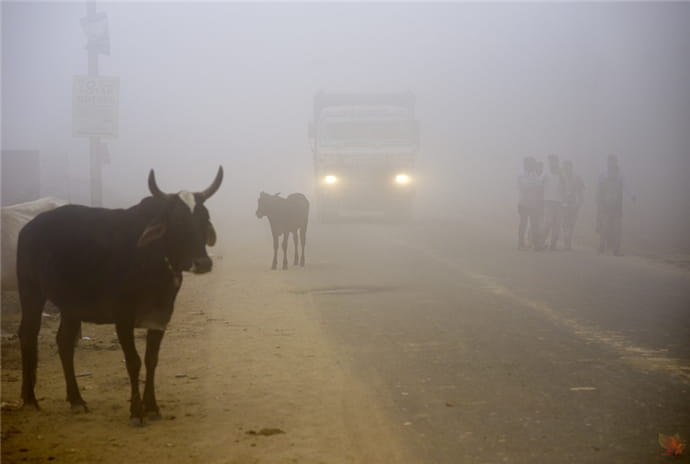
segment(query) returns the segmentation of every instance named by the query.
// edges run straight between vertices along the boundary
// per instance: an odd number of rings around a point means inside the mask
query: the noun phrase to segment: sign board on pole
[[[75,76],[73,83],[73,137],[90,137],[94,136],[116,138],[118,134],[119,77],[113,77]]]
[[[83,18],[80,21],[82,28],[87,37],[87,48],[101,54],[110,55],[110,45],[107,16],[104,12],[100,12]]]

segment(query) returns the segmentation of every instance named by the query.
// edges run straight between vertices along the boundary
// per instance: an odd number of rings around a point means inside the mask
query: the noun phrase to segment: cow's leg
[[[69,401],[73,412],[89,412],[85,402],[81,396],[75,376],[74,363],[74,359],[75,341],[80,332],[81,324],[80,320],[63,314],[57,334],[56,340],[65,378],[67,395],[67,401]]]
[[[41,315],[45,302],[45,298],[35,289],[27,289],[25,284],[20,281],[19,286],[20,301],[22,312],[22,316],[18,334],[21,348],[22,366],[22,392],[23,406],[33,405],[38,410],[39,408],[34,390],[36,379],[36,374],[38,358],[38,335],[41,325]]]
[[[287,244],[289,233],[290,232],[285,232],[283,235],[282,247],[283,253],[283,262],[282,269],[285,270],[288,268],[288,263],[286,254],[287,252]]]
[[[279,235],[275,233],[273,233],[273,250],[274,252],[272,266],[272,270],[275,270],[277,267],[277,255],[278,245]]]
[[[305,263],[305,259],[304,252],[305,254],[306,234],[306,223],[304,226],[299,229],[300,239],[302,249],[301,251],[300,266],[304,267]]]
[[[294,249],[294,258],[293,265],[296,266],[298,265],[298,260],[299,256],[298,252],[299,248],[298,241],[298,231],[294,230],[293,234],[292,232],[293,237]]]
[[[116,325],[117,335],[124,354],[127,370],[129,375],[131,388],[130,411],[130,422],[134,425],[143,425],[143,408],[138,385],[141,361],[136,349],[134,338],[134,329],[132,324],[118,323]]]
[[[161,418],[155,396],[155,388],[154,379],[155,371],[158,361],[158,355],[164,331],[149,329],[147,334],[145,360],[146,374],[146,381],[143,396],[143,405],[144,413],[150,419],[159,419]]]

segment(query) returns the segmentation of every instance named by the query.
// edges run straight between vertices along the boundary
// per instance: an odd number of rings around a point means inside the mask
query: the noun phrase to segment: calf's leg
[[[299,230],[301,245],[302,250],[301,251],[300,266],[304,267],[305,263],[305,258],[304,254],[305,252],[306,234],[306,223],[304,226],[299,229]]]
[[[273,252],[274,250],[272,265],[272,270],[275,270],[277,267],[277,258],[278,242],[279,238],[278,234],[274,233],[273,234]]]
[[[298,250],[299,249],[298,242],[298,234],[297,230],[295,230],[292,235],[293,235],[294,249],[294,259],[293,264],[294,266],[298,265],[298,257],[299,259]]]
[[[283,253],[283,262],[282,269],[285,270],[288,268],[287,257],[286,255],[287,251],[287,244],[289,232],[285,232],[283,235],[282,247]]]

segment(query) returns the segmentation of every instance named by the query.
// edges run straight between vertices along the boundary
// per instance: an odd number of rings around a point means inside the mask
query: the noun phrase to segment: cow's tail
[[[31,405],[38,406],[34,393],[34,388],[36,381],[36,371],[38,360],[38,334],[40,330],[42,313],[46,298],[41,288],[39,276],[35,274],[32,264],[31,254],[36,251],[27,243],[26,234],[20,233],[17,246],[17,268],[18,290],[22,315],[18,334],[21,346],[22,364],[22,396],[25,405]]]

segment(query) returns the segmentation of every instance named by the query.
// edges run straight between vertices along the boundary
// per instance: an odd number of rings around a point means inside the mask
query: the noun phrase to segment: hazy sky
[[[435,214],[452,216],[469,212],[515,215],[515,177],[526,154],[545,159],[550,152],[573,160],[587,183],[590,206],[596,178],[608,153],[617,153],[640,202],[633,209],[647,227],[688,232],[690,149],[690,4],[686,3],[442,3],[258,4],[175,2],[101,2],[97,9],[108,14],[111,43],[111,56],[100,56],[100,74],[120,76],[119,138],[110,142],[111,163],[103,168],[106,205],[128,206],[146,194],[146,171],[154,166],[163,189],[204,188],[221,162],[226,167],[226,181],[221,193],[228,208],[251,214],[258,191],[311,191],[311,154],[306,134],[314,96],[318,90],[415,92],[422,138],[418,207]],[[73,201],[88,202],[88,141],[71,137],[72,76],[86,73],[85,39],[78,20],[86,14],[85,2],[60,3],[2,2],[2,149],[39,149],[46,160],[68,163]]]

